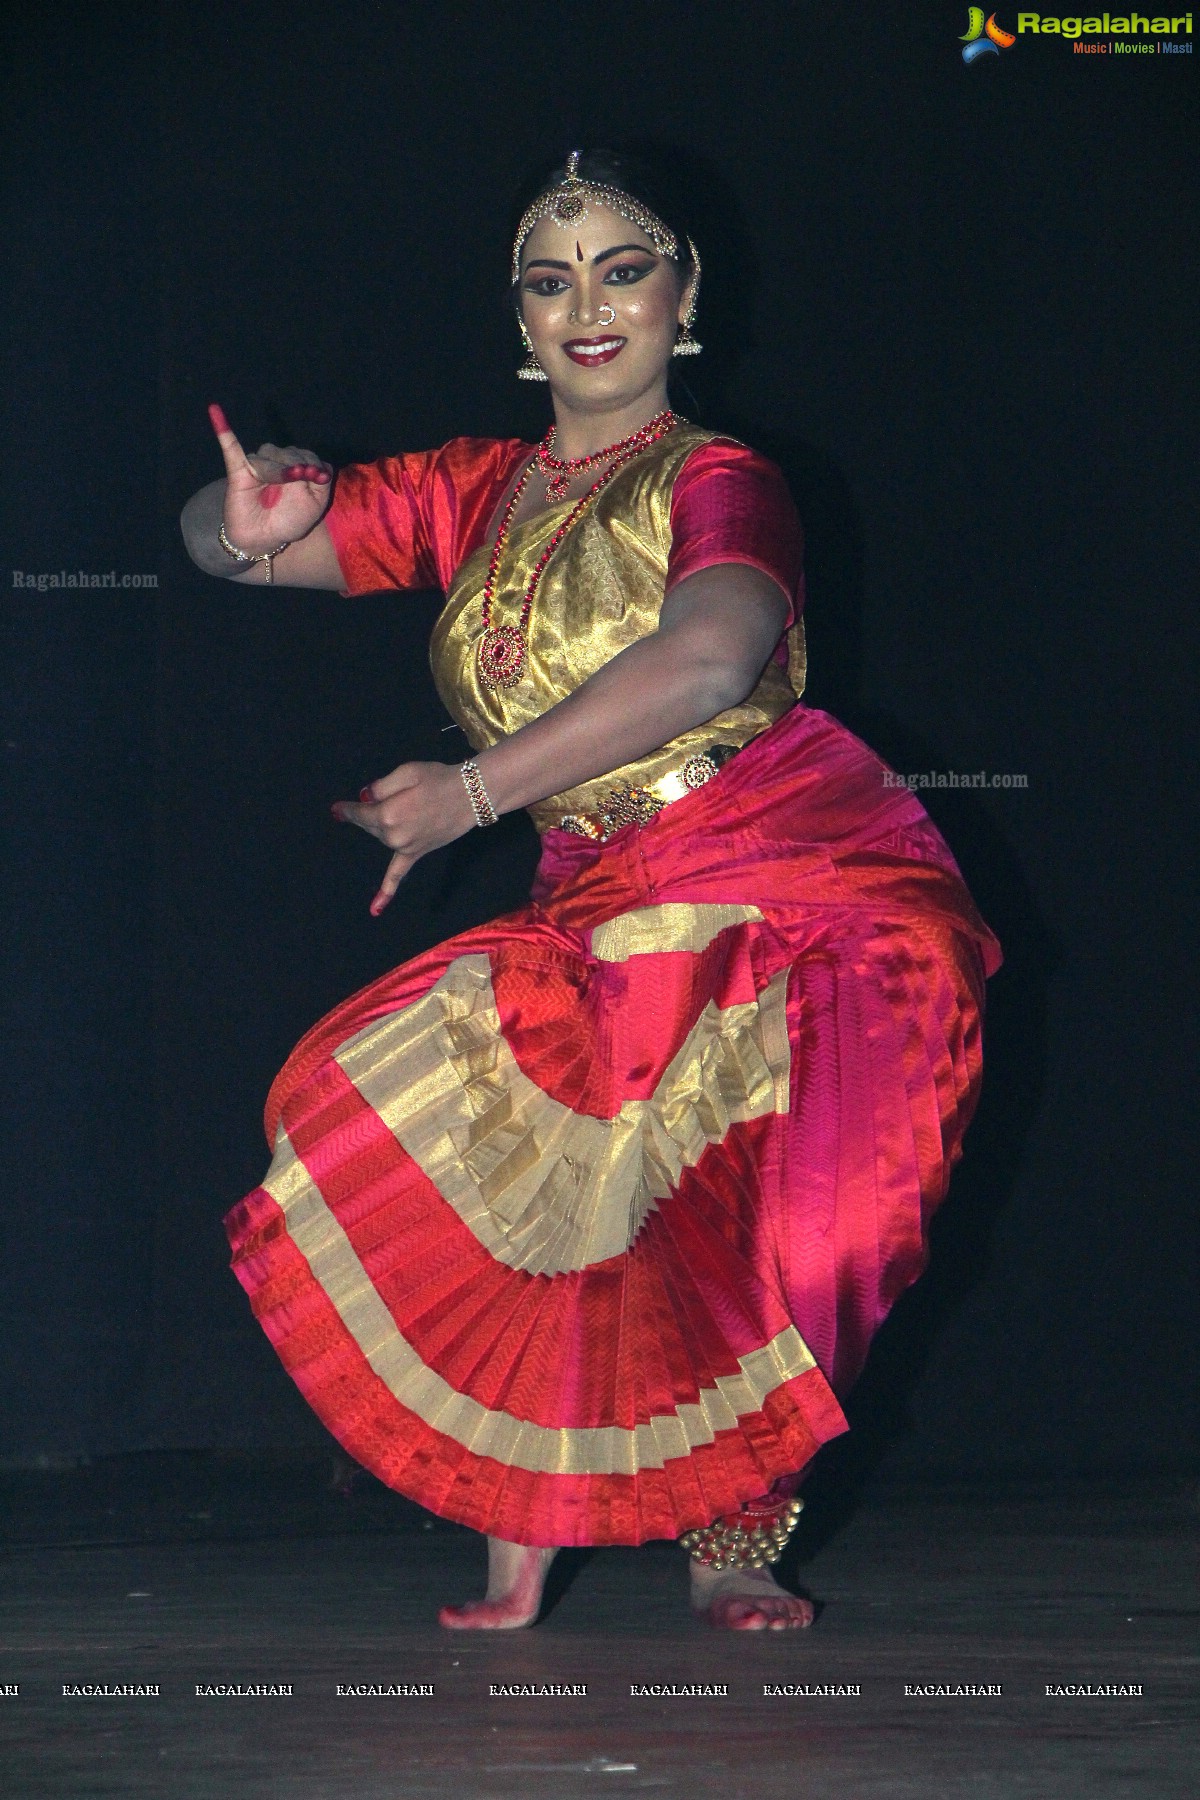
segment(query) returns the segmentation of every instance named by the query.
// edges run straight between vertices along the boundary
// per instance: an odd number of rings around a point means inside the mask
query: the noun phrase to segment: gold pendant
[[[498,627],[489,627],[480,639],[478,649],[478,664],[480,681],[491,689],[515,687],[523,675],[527,658],[527,641],[523,632],[514,624]]]

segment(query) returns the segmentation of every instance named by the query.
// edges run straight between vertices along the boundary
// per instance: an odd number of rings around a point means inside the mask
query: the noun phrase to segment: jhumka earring
[[[538,361],[534,347],[522,320],[519,325],[522,341],[528,353],[526,361],[516,371],[517,378],[521,380],[545,382],[549,379]]]
[[[692,336],[701,271],[699,256],[694,243],[689,236],[688,245],[693,265],[688,302],[678,337],[672,349],[672,356],[693,356],[701,353],[702,345]]]

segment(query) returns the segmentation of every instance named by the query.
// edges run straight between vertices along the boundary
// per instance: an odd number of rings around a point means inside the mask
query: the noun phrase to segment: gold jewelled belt
[[[595,810],[566,815],[560,821],[560,829],[602,842],[627,825],[647,823],[668,805],[707,784],[743,746],[716,743],[707,749],[690,755],[677,767],[641,786],[623,781],[603,796]]]

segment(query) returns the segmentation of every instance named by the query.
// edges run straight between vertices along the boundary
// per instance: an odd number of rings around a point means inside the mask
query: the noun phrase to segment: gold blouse
[[[528,659],[520,683],[510,688],[489,688],[479,680],[477,652],[482,630],[482,593],[493,541],[481,545],[457,570],[432,636],[430,654],[435,683],[445,705],[477,752],[521,728],[558,703],[629,645],[657,630],[671,546],[671,501],[674,478],[691,452],[719,434],[683,422],[623,468],[584,512],[544,569],[528,624]],[[804,626],[798,619],[788,632],[788,666],[769,661],[752,693],[743,701],[636,760],[529,807],[539,832],[559,825],[564,815],[594,812],[618,785],[642,786],[678,768],[685,759],[716,744],[743,746],[788,711],[805,686]],[[566,501],[511,530],[497,574],[491,617],[496,625],[517,622],[531,572],[544,546],[576,502]]]

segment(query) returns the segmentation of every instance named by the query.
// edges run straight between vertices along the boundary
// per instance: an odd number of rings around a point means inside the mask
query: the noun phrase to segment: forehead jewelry
[[[568,158],[564,179],[538,196],[526,210],[518,225],[512,253],[512,279],[515,285],[519,278],[521,249],[529,233],[542,218],[549,217],[562,228],[572,228],[587,218],[589,204],[606,207],[646,232],[659,255],[674,259],[678,257],[679,241],[660,218],[635,197],[612,185],[585,180],[577,174],[581,151],[573,150]]]

